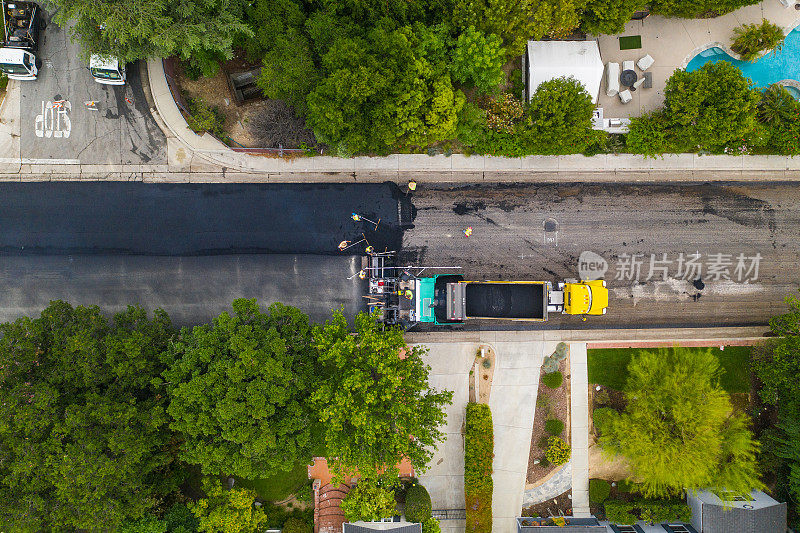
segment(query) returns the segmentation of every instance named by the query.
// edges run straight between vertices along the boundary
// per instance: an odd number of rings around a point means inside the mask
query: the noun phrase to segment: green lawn
[[[308,482],[307,463],[301,462],[294,466],[290,472],[276,475],[269,478],[253,480],[237,479],[237,484],[255,490],[261,499],[269,501],[281,501],[298,490],[304,484]]]
[[[629,349],[588,349],[588,375],[590,383],[602,385],[618,390],[623,389],[627,376],[627,366],[632,356],[641,349],[627,348]],[[721,386],[729,393],[748,393],[750,389],[750,359],[752,348],[748,346],[730,346],[721,351],[718,347],[710,349],[719,359],[723,372],[720,379]],[[690,350],[704,350],[707,348],[690,348]]]

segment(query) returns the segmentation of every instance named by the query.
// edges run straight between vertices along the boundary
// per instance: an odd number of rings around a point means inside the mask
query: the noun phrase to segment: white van
[[[91,55],[90,60],[89,69],[94,80],[101,84],[116,85],[124,85],[126,81],[125,65],[120,65],[116,58],[105,58],[98,55]]]

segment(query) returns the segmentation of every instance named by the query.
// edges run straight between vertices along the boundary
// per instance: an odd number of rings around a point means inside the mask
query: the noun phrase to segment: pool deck
[[[632,93],[633,99],[629,104],[622,104],[618,96],[606,97],[606,77],[604,73],[597,105],[603,108],[605,118],[616,118],[635,117],[663,106],[666,81],[676,69],[684,68],[691,58],[701,51],[713,47],[721,47],[732,56],[737,57],[729,48],[735,28],[743,24],[759,23],[764,18],[784,28],[786,34],[800,24],[800,11],[794,9],[792,1],[790,7],[786,7],[778,0],[766,0],[761,3],[745,7],[723,16],[711,19],[671,19],[653,15],[642,21],[632,21],[627,24],[624,32],[614,35],[602,35],[597,38],[603,63],[622,62],[626,60],[637,61],[647,53],[654,58],[654,65],[648,69],[652,73],[653,87],[649,89],[640,88]],[[628,35],[642,35],[642,49],[620,50],[618,37]],[[635,70],[641,78],[642,73],[637,66]]]

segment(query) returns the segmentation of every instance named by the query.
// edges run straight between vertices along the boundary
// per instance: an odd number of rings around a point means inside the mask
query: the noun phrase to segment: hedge
[[[613,523],[631,525],[641,520],[652,523],[667,521],[675,521],[688,522],[691,518],[691,510],[683,500],[661,500],[637,499],[632,501],[608,500],[604,503],[606,519]]]
[[[563,382],[563,374],[559,371],[547,373],[542,376],[542,382],[549,388],[554,389],[560,387]]]
[[[418,483],[415,483],[407,488],[405,495],[405,513],[406,519],[410,522],[422,522],[432,516],[432,505],[430,496],[425,487]]]
[[[589,495],[590,501],[597,504],[601,504],[609,497],[611,490],[611,486],[608,481],[600,479],[590,479],[589,484]]]
[[[492,478],[493,466],[493,428],[491,412],[487,404],[469,403],[466,408],[464,449],[465,453],[465,479],[466,533],[492,533],[492,499],[493,485]]]

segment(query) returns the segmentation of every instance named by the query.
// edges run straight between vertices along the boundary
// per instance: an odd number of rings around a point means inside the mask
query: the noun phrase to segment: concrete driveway
[[[38,56],[43,61],[39,79],[21,83],[20,114],[21,155],[23,163],[34,164],[60,163],[83,164],[130,164],[153,165],[166,163],[166,138],[152,117],[143,92],[138,63],[127,65],[128,83],[123,86],[109,86],[95,82],[86,67],[88,63],[80,58],[80,45],[71,41],[68,29],[59,27],[52,19],[52,11],[48,11],[45,16],[48,22]]]
[[[438,447],[428,472],[420,476],[420,480],[430,493],[434,509],[464,509],[463,477],[464,473],[463,428],[465,407],[468,401],[468,387],[469,373],[479,344],[488,344],[494,347],[497,359],[489,405],[492,411],[494,428],[494,457],[493,529],[494,533],[512,533],[516,531],[515,518],[520,515],[526,478],[539,373],[543,354],[552,352],[557,342],[503,342],[504,334],[496,332],[480,332],[478,343],[437,343],[425,345],[430,349],[426,360],[431,366],[430,385],[438,389],[444,388],[454,391],[453,404],[448,407],[446,427],[447,440]],[[464,520],[445,520],[441,522],[443,532],[464,532]]]

